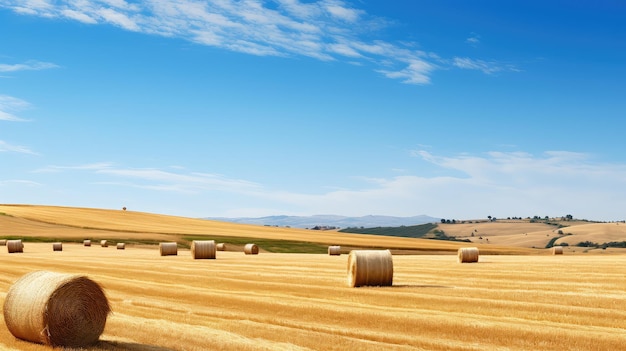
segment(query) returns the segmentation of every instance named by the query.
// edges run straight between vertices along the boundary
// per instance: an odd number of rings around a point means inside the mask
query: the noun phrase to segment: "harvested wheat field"
[[[243,246],[228,245],[229,251],[218,251],[214,260],[195,260],[184,244],[189,231],[204,232],[203,239],[212,240],[212,229],[228,242],[228,231],[260,241],[264,235],[309,240],[310,232],[292,229],[272,232],[263,227],[239,226],[193,220],[188,227],[182,218],[107,210],[87,210],[32,206],[33,212],[24,211],[28,206],[0,206],[0,238],[19,236],[26,238],[22,253],[0,252],[0,306],[4,305],[9,290],[16,281],[28,273],[41,270],[89,277],[103,288],[112,311],[98,342],[82,349],[95,351],[124,350],[160,351],[179,350],[575,350],[620,350],[626,345],[626,255],[620,250],[597,250],[596,254],[567,251],[555,257],[549,251],[479,245],[480,257],[477,263],[458,264],[457,250],[465,244],[421,239],[391,238],[327,232],[314,239],[324,244],[319,254],[265,252],[261,255],[243,255]],[[368,248],[390,245],[395,253],[420,252],[416,255],[392,255],[393,281],[391,286],[349,288],[348,255],[334,256],[326,252],[329,243]],[[51,347],[15,339],[2,319],[0,323],[0,350],[51,351]],[[124,239],[125,249],[83,246],[84,238],[117,240]],[[182,244],[177,255],[160,256],[158,242],[171,239]],[[49,242],[33,242],[47,236],[65,238],[62,252],[52,252]],[[124,231],[120,222],[127,213],[136,220],[125,219],[133,231]],[[38,218],[37,210],[47,214],[47,219]],[[426,254],[430,251],[444,252],[438,255]]]
[[[516,256],[481,256],[479,263],[459,264],[455,255],[402,255],[393,257],[394,275],[393,286],[350,288],[347,284],[347,256],[330,256],[326,254],[268,254],[253,256],[232,252],[218,252],[216,260],[193,260],[188,249],[175,256],[159,256],[158,247],[121,250],[83,247],[80,243],[65,245],[63,252],[53,253],[46,243],[28,243],[21,254],[1,253],[0,303],[2,304],[11,285],[24,274],[37,270],[86,275],[104,288],[112,309],[100,341],[88,350],[479,350],[618,350],[626,344],[626,280],[624,255]],[[0,349],[17,350],[49,350],[49,347],[15,339],[6,328],[0,328]]]
[[[278,241],[293,241],[319,244],[320,253],[327,252],[328,245],[341,245],[342,249],[357,248],[374,248],[393,249],[397,252],[414,253],[455,253],[462,244],[457,242],[371,235],[339,233],[335,231],[315,231],[293,228],[282,228],[240,224],[130,211],[52,206],[12,205],[0,205],[0,236],[40,238],[54,238],[60,241],[72,240],[81,242],[85,239],[108,239],[113,243],[119,240],[129,244],[133,242],[156,243],[160,241],[178,242],[189,246],[193,240],[218,240],[226,242],[229,249],[243,251],[245,244],[262,239]],[[482,253],[529,254],[542,252],[528,248],[477,244]],[[227,239],[235,237],[247,239],[238,247]],[[257,243],[261,253],[264,247]]]

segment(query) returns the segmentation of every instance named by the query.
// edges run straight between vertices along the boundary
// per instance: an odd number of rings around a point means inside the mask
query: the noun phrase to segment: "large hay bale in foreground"
[[[349,252],[348,261],[348,284],[350,287],[371,286],[391,286],[393,282],[393,264],[392,255],[389,250],[353,250]]]
[[[24,246],[21,240],[17,239],[19,240],[7,240],[6,244],[8,253],[22,253],[23,251]]]
[[[216,250],[219,251],[225,251],[226,249],[225,243],[218,243],[216,246]]]
[[[337,256],[341,255],[341,247],[339,246],[329,246],[328,249],[328,255],[335,255]]]
[[[159,244],[160,255],[163,256],[173,255],[177,255],[177,243],[175,242],[163,242]]]
[[[108,247],[108,241],[106,240],[101,240],[100,243],[101,247]]]
[[[5,323],[10,332],[17,338],[33,342],[52,346],[81,347],[95,343],[103,332],[110,309],[108,301],[101,287],[96,283],[85,276],[44,271],[36,271],[27,274],[20,278],[11,286],[6,296],[3,309]]]
[[[117,243],[116,246],[118,250],[124,250],[125,248],[125,243]]]
[[[192,257],[194,259],[216,259],[216,246],[214,240],[193,240],[190,248]]]
[[[0,246],[6,246],[6,241],[8,240],[4,239],[0,239]]]
[[[90,247],[91,245],[91,240],[87,239],[86,239],[83,241],[83,245],[87,247]]]
[[[479,258],[479,249],[475,247],[468,247],[464,248],[459,248],[458,251],[458,262],[461,263],[473,263],[478,262]]]
[[[62,251],[62,243],[58,242],[57,243],[53,243],[53,251]]]
[[[252,243],[251,243],[244,245],[244,253],[247,255],[255,255],[259,253],[259,249],[257,245]]]
[[[553,255],[562,255],[563,253],[563,247],[561,246],[553,246],[551,251]]]

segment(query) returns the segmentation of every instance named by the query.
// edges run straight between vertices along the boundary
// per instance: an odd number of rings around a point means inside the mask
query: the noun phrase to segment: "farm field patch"
[[[11,254],[1,250],[0,304],[13,282],[28,272],[42,270],[85,275],[102,285],[111,304],[112,311],[100,340],[91,350],[325,350],[617,350],[626,344],[626,274],[624,270],[626,255],[481,255],[478,263],[459,264],[455,255],[393,255],[394,277],[392,287],[347,287],[347,255],[333,256],[321,254],[262,253],[252,256],[234,251],[218,252],[216,260],[193,260],[189,250],[181,249],[176,256],[159,256],[158,246],[128,245],[125,250],[97,246],[85,247],[78,243],[66,243],[60,252],[52,252],[52,243],[26,243],[23,253]],[[15,339],[3,325],[0,331],[0,350],[51,350],[49,347]]]

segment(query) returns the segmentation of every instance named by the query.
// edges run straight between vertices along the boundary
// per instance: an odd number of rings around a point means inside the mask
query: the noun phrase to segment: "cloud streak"
[[[515,72],[519,71],[515,66],[507,64],[502,64],[498,62],[492,61],[477,60],[465,57],[463,58],[459,57],[455,57],[452,61],[452,65],[458,68],[462,69],[473,70],[477,70],[482,72],[488,75],[492,75],[499,72],[510,71]]]
[[[218,190],[228,192],[253,192],[259,189],[260,185],[249,181],[237,179],[231,179],[219,174],[195,172],[183,173],[184,169],[176,167],[166,170],[154,168],[122,168],[108,162],[100,162],[73,166],[62,166],[54,165],[39,169],[35,173],[87,172],[94,175],[106,177],[107,181],[100,181],[99,184],[119,185],[156,190],[177,191],[189,193]]]
[[[475,33],[471,33],[471,36],[466,39],[465,42],[467,44],[473,47],[477,47],[480,43],[480,37],[479,35]]]
[[[23,110],[30,107],[29,103],[21,99],[6,95],[0,95],[0,121],[26,121],[23,119],[18,117],[13,113],[18,111]]]
[[[296,0],[277,0],[273,2],[258,0],[237,1],[233,0],[210,1],[184,0],[150,0],[134,3],[124,0],[28,0],[0,0],[0,7],[8,8],[18,13],[43,17],[68,19],[88,24],[107,24],[135,32],[185,39],[196,43],[259,56],[304,56],[324,61],[343,60],[352,64],[371,65],[375,71],[391,79],[396,79],[408,84],[424,85],[430,83],[430,76],[435,69],[447,63],[433,55],[416,50],[409,44],[363,40],[359,34],[360,29],[378,27],[383,21],[374,17],[342,0],[322,0],[311,2],[303,2]],[[502,70],[496,64],[464,58],[454,58],[451,66],[466,69],[476,69],[488,74]],[[15,66],[5,66],[4,70],[20,68]]]
[[[352,215],[385,214],[409,216],[423,214],[446,218],[466,219],[485,218],[489,215],[500,218],[518,216],[559,216],[569,214],[594,220],[623,220],[623,209],[626,205],[626,183],[626,165],[595,163],[590,155],[563,151],[550,151],[538,156],[522,152],[491,152],[481,155],[440,156],[421,150],[410,152],[416,161],[426,162],[440,169],[444,174],[436,177],[413,174],[385,178],[367,179],[359,188],[348,190],[333,185],[303,193],[271,188],[250,180],[232,178],[218,174],[187,171],[183,169],[130,168],[118,167],[108,163],[101,163],[70,167],[52,167],[58,171],[83,173],[79,179],[98,178],[91,183],[106,188],[106,194],[124,193],[123,189],[129,187],[140,188],[149,193],[168,194],[175,197],[192,194],[220,204],[206,209],[206,216],[219,216],[227,213],[231,216],[255,216],[275,214],[332,214]],[[604,209],[599,214],[597,203],[610,203],[613,210]],[[288,208],[287,213],[267,213],[268,209]],[[238,208],[238,203],[257,204],[249,209]],[[241,202],[234,199],[246,199]]]
[[[20,153],[25,154],[36,155],[38,154],[34,152],[26,147],[17,145],[13,145],[9,143],[2,140],[0,140],[0,152],[5,152]]]
[[[23,63],[13,64],[0,64],[0,72],[12,72],[30,70],[42,70],[54,68],[59,68],[56,64],[45,62],[31,60]],[[2,5],[0,2],[0,6]]]

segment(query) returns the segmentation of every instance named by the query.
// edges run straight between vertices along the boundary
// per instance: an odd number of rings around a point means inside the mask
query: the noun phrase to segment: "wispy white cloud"
[[[477,69],[489,74],[502,70],[493,63],[463,58],[451,60],[440,60],[437,55],[416,50],[412,43],[363,40],[360,34],[362,29],[378,28],[384,21],[373,16],[343,0],[320,0],[316,1],[282,0],[271,1],[255,0],[240,1],[236,0],[205,1],[189,0],[153,0],[141,2],[132,2],[124,0],[0,0],[0,6],[11,9],[19,13],[50,18],[65,18],[89,24],[108,24],[131,31],[164,36],[182,38],[196,43],[259,56],[304,56],[326,61],[347,59],[350,64],[372,65],[376,71],[391,79],[397,79],[408,84],[428,84],[433,71],[443,65],[450,65],[467,69]],[[467,40],[478,41],[476,36]]]
[[[70,19],[77,20],[77,21],[89,24],[96,24],[97,20],[90,16],[82,12],[77,11],[69,9],[66,9],[61,11],[62,16]]]
[[[30,107],[29,103],[21,99],[6,95],[0,95],[0,121],[25,121],[24,119],[17,117],[14,113]]]
[[[140,27],[136,20],[130,17],[126,14],[120,11],[110,8],[103,8],[98,10],[97,15],[105,21],[128,30],[135,31],[140,31]]]
[[[520,70],[513,65],[507,64],[502,64],[498,62],[494,61],[489,61],[479,60],[468,58],[455,57],[452,61],[453,66],[463,69],[476,70],[482,71],[484,73],[489,75],[504,71],[511,71],[516,72]]]
[[[38,173],[51,172],[88,172],[100,176],[110,177],[110,181],[99,181],[98,184],[112,184],[145,189],[168,191],[176,191],[190,193],[196,193],[215,190],[234,192],[256,191],[260,186],[254,182],[238,179],[232,179],[219,174],[192,172],[184,173],[185,169],[178,166],[171,167],[167,170],[152,168],[127,168],[119,167],[112,163],[102,162],[71,166],[62,166],[54,165],[37,170]]]
[[[20,153],[27,154],[36,155],[38,154],[34,152],[28,148],[23,146],[15,145],[9,143],[2,140],[0,140],[0,152],[9,152]]]
[[[24,180],[16,179],[14,180],[0,180],[0,186],[13,186],[17,185],[22,186],[40,186],[41,184],[37,182],[28,180]]]
[[[470,37],[469,37],[464,41],[471,46],[475,47],[479,45],[477,44],[480,44],[480,35],[479,35],[475,33],[471,33]]]
[[[211,200],[212,205],[203,205],[208,217],[226,213],[232,216],[249,216],[279,214],[318,214],[329,213],[347,215],[383,214],[408,216],[422,214],[447,218],[464,219],[485,218],[489,215],[500,218],[510,216],[559,216],[569,214],[593,220],[625,220],[622,208],[626,208],[626,165],[594,162],[592,155],[562,151],[551,151],[538,155],[522,152],[490,152],[478,155],[468,154],[441,156],[422,150],[416,150],[411,153],[416,162],[425,162],[440,170],[436,176],[405,172],[388,178],[362,176],[351,178],[352,188],[332,185],[300,192],[274,188],[253,181],[209,173],[193,172],[180,167],[164,169],[118,167],[108,162],[71,167],[53,167],[68,172],[87,172],[92,176],[80,175],[80,179],[98,178],[91,183],[108,188],[107,193],[127,194],[124,189],[131,187],[147,192],[145,196],[156,192],[173,199],[179,194],[186,202],[190,195]],[[270,214],[267,209],[277,211]]]
[[[6,5],[10,5],[16,12],[24,14],[35,15],[41,14],[46,12],[50,10],[53,6],[48,0],[23,0],[21,1],[17,1],[7,2]],[[0,3],[0,5],[5,5],[4,3]]]
[[[429,73],[434,70],[435,66],[423,60],[419,59],[413,59],[407,67],[399,71],[382,70],[378,71],[390,78],[402,80],[404,83],[413,84],[425,84],[430,83],[430,78]]]
[[[626,188],[626,165],[595,163],[591,155],[560,151],[546,152],[539,156],[528,153],[489,152],[483,155],[464,154],[448,157],[438,156],[422,150],[415,150],[413,156],[440,169],[447,174],[436,176],[404,175],[387,178],[367,178],[359,189],[341,189],[318,193],[299,193],[275,191],[266,191],[263,195],[275,208],[277,203],[288,203],[289,207],[309,214],[330,213],[350,215],[382,214],[407,215],[425,214],[447,218],[468,219],[485,218],[489,215],[496,217],[545,215],[556,216],[569,214],[595,220],[620,220],[625,218],[622,209],[626,204]]]
[[[344,56],[357,58],[362,56],[363,55],[353,48],[348,44],[342,43],[336,43],[334,44],[330,44],[328,49],[330,51]]]
[[[341,20],[352,23],[358,21],[359,17],[365,13],[364,11],[347,7],[345,5],[342,1],[326,1],[324,5],[325,8],[328,12],[332,16]]]
[[[93,163],[74,166],[64,166],[52,165],[41,168],[34,171],[33,173],[57,173],[65,171],[76,171],[74,170],[83,171],[98,171],[108,169],[113,167],[113,163],[101,162],[99,163]]]
[[[11,72],[27,70],[41,70],[55,68],[59,67],[55,64],[51,63],[32,60],[30,60],[23,63],[13,64],[4,64],[0,63],[0,72]]]

